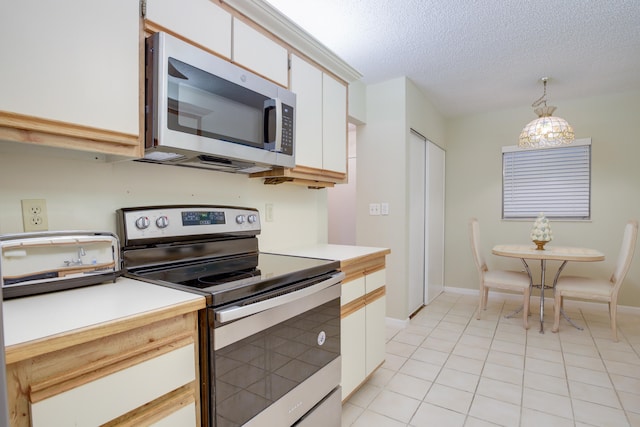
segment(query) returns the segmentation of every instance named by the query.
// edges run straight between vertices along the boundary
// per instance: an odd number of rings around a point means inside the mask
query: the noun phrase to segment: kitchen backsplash
[[[327,243],[327,190],[313,190],[289,184],[264,185],[261,179],[252,179],[242,175],[128,161],[108,162],[86,153],[65,151],[38,147],[16,148],[15,144],[0,142],[0,234],[23,232],[21,199],[46,199],[49,230],[82,230],[115,231],[115,210],[121,207],[170,204],[214,204],[253,207],[260,211],[263,231],[259,237],[261,251],[317,243]],[[266,221],[265,207],[269,203],[272,207],[272,221]]]

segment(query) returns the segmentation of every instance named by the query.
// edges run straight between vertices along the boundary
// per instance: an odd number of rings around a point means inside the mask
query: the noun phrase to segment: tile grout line
[[[434,378],[427,390],[425,394],[421,400],[421,402],[413,413],[409,420],[408,426],[410,425],[411,421],[416,415],[422,403],[428,403],[425,399],[435,384],[437,379],[441,374],[444,367],[451,356],[455,347],[459,342],[470,321],[471,320],[467,320],[465,327],[460,335],[456,341],[451,351],[449,351],[447,357],[442,365],[439,369],[438,374]],[[416,350],[421,347],[421,345],[433,332],[446,316],[446,315],[450,313],[452,309],[455,305],[455,303],[459,302],[461,297],[458,296],[455,301],[447,311],[443,315],[438,321],[436,325],[422,341],[416,348]],[[409,356],[408,360],[412,358]],[[465,423],[466,421],[466,415],[465,416]],[[449,410],[449,408],[443,408]],[[414,351],[412,355],[416,352]]]
[[[638,355],[638,346],[631,343],[638,338],[634,335],[621,334],[621,341],[629,347],[613,347],[613,352],[607,360],[616,365],[607,364],[603,356],[609,347],[604,340],[602,326],[603,320],[598,312],[590,313],[585,313],[583,308],[577,308],[584,323],[585,329],[584,340],[570,332],[564,335],[560,333],[556,334],[558,347],[550,347],[546,344],[554,344],[548,340],[531,342],[534,336],[531,329],[525,332],[524,339],[512,340],[508,337],[513,334],[512,323],[504,320],[504,314],[508,301],[503,300],[492,307],[492,317],[497,314],[498,318],[497,323],[487,324],[491,329],[474,324],[475,315],[477,311],[472,309],[468,299],[464,296],[457,296],[452,299],[450,295],[442,304],[433,305],[434,310],[422,319],[423,325],[418,322],[409,324],[416,327],[415,334],[421,337],[403,337],[399,335],[403,329],[389,329],[386,343],[388,344],[392,341],[409,346],[406,351],[407,356],[394,355],[402,358],[401,363],[390,372],[385,374],[381,379],[388,378],[379,388],[376,384],[377,395],[385,390],[395,393],[403,397],[412,398],[418,402],[416,409],[406,415],[408,421],[404,422],[389,416],[370,409],[373,398],[353,420],[354,424],[368,411],[372,412],[394,422],[399,422],[406,426],[418,425],[419,420],[416,416],[422,404],[429,404],[441,409],[462,415],[461,420],[465,425],[475,420],[481,420],[492,423],[484,418],[475,418],[470,416],[471,409],[477,398],[480,383],[486,370],[489,357],[493,357],[492,352],[497,357],[506,352],[515,355],[521,354],[516,346],[512,347],[500,346],[502,348],[493,348],[498,341],[498,334],[507,333],[500,341],[511,344],[524,345],[522,355],[521,391],[518,426],[523,426],[533,419],[537,419],[535,413],[539,412],[543,416],[555,417],[563,419],[576,425],[576,411],[575,402],[581,402],[606,407],[623,413],[614,416],[620,416],[627,424],[632,425],[632,421],[637,421],[639,415],[634,412],[625,409],[620,393],[624,392],[628,395],[636,395],[635,389],[629,389],[626,385],[618,388],[613,381],[612,375],[637,379],[632,375],[625,375],[626,369],[624,365],[635,365]],[[527,371],[527,357],[552,364],[556,357],[545,352],[560,350],[560,358],[562,365],[562,372],[564,377],[558,386],[565,385],[570,406],[570,419],[565,417],[564,412],[542,410],[533,408],[533,412],[525,408],[525,378]],[[433,369],[434,375],[428,372],[426,376],[415,376],[410,373],[405,374],[429,383],[423,394],[419,393],[404,394],[400,392],[394,391],[401,382],[396,383],[393,390],[387,388],[388,383],[399,374],[401,369],[411,360],[435,365],[430,358],[424,359],[424,355],[419,359],[413,358],[420,349],[445,353],[446,356],[433,355],[442,363],[437,363],[437,369]],[[569,371],[575,367],[580,369],[600,372],[603,367],[611,387],[615,394],[616,402],[609,398],[590,398],[587,394],[583,395],[584,400],[577,397],[571,389]],[[483,338],[487,340],[489,347],[481,359],[470,357],[475,360],[482,361],[482,365],[474,367],[472,373],[465,370],[465,364],[463,359],[459,366],[447,368],[461,373],[460,381],[472,380],[466,374],[477,376],[477,380],[474,387],[468,387],[471,383],[449,382],[445,380],[455,378],[455,373],[449,372],[446,378],[442,377],[447,364],[452,361],[452,355],[467,358],[470,350],[466,346],[485,345],[483,341],[471,342],[464,347],[458,347],[469,338]],[[445,406],[427,401],[427,396],[437,384],[472,394],[465,413],[449,408],[458,408],[454,401],[450,404],[446,401],[442,401]],[[604,387],[600,381],[594,383],[579,375],[576,382],[583,383],[589,387]],[[441,346],[438,342],[433,342],[434,346],[422,347],[429,338],[443,341]],[[602,368],[594,367],[590,361],[593,357],[594,362],[599,359]],[[513,404],[510,399],[503,399],[495,396],[498,401]],[[553,400],[553,395],[558,394],[552,390],[545,393],[552,395],[545,398]],[[615,352],[624,351],[625,354],[618,356]],[[592,421],[596,424],[601,421],[596,418]],[[511,366],[509,359],[505,359],[505,363]],[[544,393],[544,390],[536,387],[534,389]],[[446,382],[437,383],[438,378]],[[404,351],[399,345],[396,350]],[[422,398],[415,398],[418,394],[421,394]],[[542,352],[532,351],[539,348]],[[455,340],[448,340],[455,335]],[[481,328],[476,331],[475,326]],[[546,375],[541,371],[539,375]],[[430,381],[425,378],[434,378]],[[588,322],[588,318],[594,320]],[[413,331],[407,331],[410,335]],[[616,406],[610,406],[613,402]],[[594,349],[588,351],[589,347]],[[417,420],[412,424],[413,419]],[[450,337],[446,334],[450,332]],[[395,340],[400,337],[400,341]],[[513,380],[518,378],[513,376]]]
[[[610,370],[605,361],[604,355],[602,353],[600,347],[594,337],[589,323],[584,313],[582,308],[578,308],[585,322],[585,329],[589,331],[589,335],[591,336],[593,341],[603,365],[608,378],[611,383],[612,388],[615,394],[621,409],[623,412],[626,420],[630,427],[632,424],[628,412],[625,407],[621,398],[618,390],[615,386],[615,384],[612,379]],[[624,342],[629,343],[628,338],[627,340],[626,335],[622,334],[624,338]],[[618,332],[619,336],[622,331],[619,330]],[[631,346],[631,347],[635,354],[635,349]],[[620,336],[619,337],[619,341],[621,341]]]

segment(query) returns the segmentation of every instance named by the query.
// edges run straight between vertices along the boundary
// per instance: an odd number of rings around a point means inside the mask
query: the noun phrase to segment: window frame
[[[508,146],[502,147],[502,205],[501,212],[502,220],[534,220],[541,211],[550,219],[565,221],[591,221],[592,175],[592,159],[591,138],[576,139],[572,144],[563,146],[532,149],[522,149],[517,146]],[[554,207],[558,210],[562,205],[564,209],[571,207],[563,202],[558,203],[550,202],[543,207],[535,209],[531,208],[522,208],[522,214],[517,214],[517,208],[513,208],[513,203],[505,203],[505,199],[520,195],[524,197],[523,202],[535,203],[536,194],[526,191],[526,179],[522,181],[519,194],[517,188],[513,191],[513,185],[507,187],[506,183],[513,174],[506,166],[508,159],[512,163],[508,166],[513,169],[513,157],[520,153],[545,151],[552,160],[555,156],[559,161],[564,154],[560,152],[554,153],[550,150],[566,150],[573,149],[577,147],[586,147],[587,160],[575,169],[576,176],[575,190],[579,190],[583,194],[587,192],[586,202],[581,200],[576,211],[564,214],[554,214]],[[559,173],[559,169],[545,170],[544,165],[530,167],[530,162],[526,169],[538,174],[533,176],[534,180],[538,178],[543,182],[544,178],[548,178],[550,173]],[[562,189],[553,194],[564,195],[574,189]],[[538,158],[537,162],[542,162],[545,158]],[[522,155],[518,160],[526,159]],[[568,172],[565,168],[562,173]],[[583,183],[586,177],[587,183]],[[521,190],[524,185],[525,190]],[[559,198],[558,200],[566,200]]]

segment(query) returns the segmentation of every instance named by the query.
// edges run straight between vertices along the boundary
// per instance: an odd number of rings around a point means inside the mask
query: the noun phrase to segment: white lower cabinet
[[[384,361],[386,349],[385,342],[386,335],[385,330],[385,323],[386,297],[383,296],[366,305],[365,309],[366,313],[366,354],[365,363],[367,376],[374,372]]]
[[[95,329],[87,328],[32,344],[33,352],[14,354],[7,364],[8,397],[10,425],[14,427],[65,427],[70,426],[135,427],[156,425],[161,426],[197,426],[201,424],[198,325],[198,312],[194,311],[184,313],[180,311],[194,309],[190,306],[186,308],[170,307],[164,310],[98,325]]]
[[[341,317],[341,342],[342,376],[341,384],[342,388],[342,401],[362,382],[366,375],[366,368],[364,362],[366,355],[366,337],[364,332],[366,329],[366,312],[363,298],[365,291],[365,284],[364,277],[355,280],[343,283],[341,299],[342,310],[344,313]]]
[[[195,362],[196,358],[194,345],[190,344],[169,352],[47,398],[31,405],[32,425],[36,427],[59,426],[88,426],[101,425],[165,395],[195,380]],[[195,407],[191,412],[194,421],[189,425],[195,425]]]
[[[366,316],[365,309],[363,308],[341,320],[341,345],[342,367],[342,397],[343,401],[354,390],[359,386],[366,376],[366,368],[363,362],[366,358],[366,338],[363,332],[366,328]]]
[[[174,412],[160,420],[149,425],[156,427],[165,427],[188,426],[197,426],[197,420],[195,414],[197,409],[195,403],[192,403]]]
[[[346,400],[385,360],[385,312],[386,308],[385,287],[385,270],[381,269],[365,276],[343,283],[341,324],[342,390],[342,401]]]
[[[366,294],[365,298],[366,324],[366,358],[365,362],[366,370],[367,377],[384,362],[386,350],[385,340],[386,340],[385,322],[386,308],[385,286],[386,278],[386,271],[383,269],[365,276],[365,286]]]

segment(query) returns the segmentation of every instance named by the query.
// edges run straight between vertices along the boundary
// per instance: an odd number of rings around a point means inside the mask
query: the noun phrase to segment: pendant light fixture
[[[569,144],[573,142],[575,138],[573,129],[566,120],[552,115],[556,108],[555,106],[547,106],[546,101],[546,87],[549,77],[541,77],[544,87],[544,92],[542,96],[531,105],[538,116],[538,118],[532,121],[525,126],[522,131],[519,138],[518,146],[525,149],[536,148],[543,148]]]

